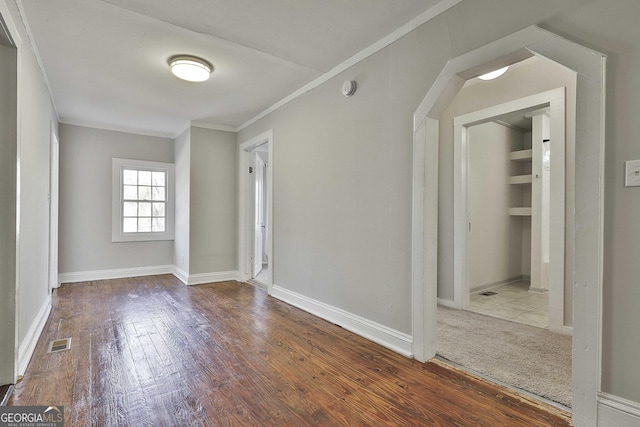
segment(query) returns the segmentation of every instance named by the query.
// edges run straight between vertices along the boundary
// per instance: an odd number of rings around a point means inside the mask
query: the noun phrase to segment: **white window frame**
[[[175,172],[174,164],[170,163],[148,161],[116,158],[112,158],[112,242],[156,241],[169,240],[174,240],[174,222],[175,200],[174,186]],[[165,228],[165,232],[147,232],[123,233],[123,185],[122,178],[124,169],[128,169],[158,171],[166,172],[166,187]]]

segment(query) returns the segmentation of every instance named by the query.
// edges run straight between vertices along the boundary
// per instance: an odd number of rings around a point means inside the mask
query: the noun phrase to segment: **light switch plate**
[[[625,166],[625,187],[640,186],[640,160],[629,160],[631,161],[626,161]]]

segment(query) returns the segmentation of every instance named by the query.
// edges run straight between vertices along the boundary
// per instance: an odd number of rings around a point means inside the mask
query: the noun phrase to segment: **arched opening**
[[[412,219],[413,234],[412,249],[413,352],[416,359],[426,361],[436,355],[436,328],[438,241],[438,119],[442,111],[468,79],[500,67],[511,64],[532,56],[540,56],[577,72],[576,140],[575,163],[575,228],[581,231],[574,236],[574,251],[573,390],[573,416],[575,424],[588,425],[596,419],[596,400],[600,385],[600,353],[602,266],[604,137],[604,78],[605,56],[536,27],[532,26],[451,60],[446,65],[414,114],[413,212]]]

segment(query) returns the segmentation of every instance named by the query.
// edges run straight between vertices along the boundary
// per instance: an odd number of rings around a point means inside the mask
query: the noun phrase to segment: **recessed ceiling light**
[[[178,55],[170,58],[169,63],[172,73],[177,77],[184,80],[194,82],[199,82],[206,81],[210,76],[213,70],[212,64],[205,60],[194,56],[186,55]]]
[[[478,76],[479,79],[487,81],[488,80],[492,80],[497,78],[503,75],[508,70],[509,66],[507,66],[497,70]]]

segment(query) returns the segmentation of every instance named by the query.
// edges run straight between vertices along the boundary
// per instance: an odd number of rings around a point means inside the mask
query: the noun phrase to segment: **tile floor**
[[[522,323],[541,328],[548,328],[549,324],[548,315],[548,293],[528,292],[529,282],[520,281],[499,286],[482,292],[495,292],[495,295],[487,296],[479,294],[472,294],[470,297],[470,303],[468,310],[474,312]]]

